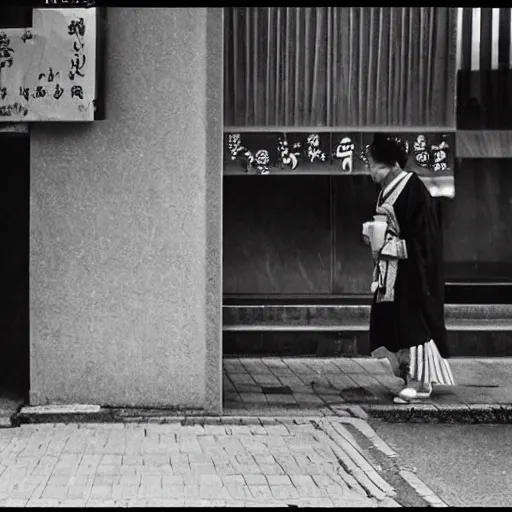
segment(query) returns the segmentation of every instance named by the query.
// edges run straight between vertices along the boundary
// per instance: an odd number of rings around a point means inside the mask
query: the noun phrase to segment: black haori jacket
[[[449,357],[444,316],[444,279],[441,229],[434,201],[421,179],[414,172],[393,204],[394,212],[400,228],[400,238],[406,242],[407,258],[398,260],[394,290],[394,300],[380,303],[375,292],[370,319],[370,346],[372,351],[382,346],[393,352],[425,343],[433,339],[437,346],[442,357]],[[387,198],[378,197],[381,202]]]

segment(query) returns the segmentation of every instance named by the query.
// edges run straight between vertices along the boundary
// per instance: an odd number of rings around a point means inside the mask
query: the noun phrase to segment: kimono
[[[379,194],[375,214],[386,216],[388,225],[384,245],[378,253],[374,253],[374,267],[372,289],[374,293],[370,318],[370,344],[372,355],[379,357],[379,353],[389,358],[395,373],[406,381],[406,377],[429,385],[433,382],[449,385],[454,385],[452,373],[445,358],[449,357],[444,316],[444,283],[441,232],[432,198],[424,184],[415,173],[403,171]]]

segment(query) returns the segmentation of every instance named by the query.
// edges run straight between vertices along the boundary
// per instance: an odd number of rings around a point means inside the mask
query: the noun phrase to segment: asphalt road
[[[404,469],[416,468],[418,477],[449,506],[503,507],[512,505],[512,425],[463,425],[396,423],[372,422],[372,426],[382,439],[399,454],[398,464]]]

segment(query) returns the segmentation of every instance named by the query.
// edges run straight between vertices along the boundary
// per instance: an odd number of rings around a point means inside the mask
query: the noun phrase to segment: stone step
[[[370,305],[301,304],[299,305],[273,304],[233,305],[223,305],[223,331],[335,331],[356,332],[367,331],[370,317]],[[491,304],[461,305],[449,304],[444,307],[447,329],[451,331],[512,331],[512,304]]]

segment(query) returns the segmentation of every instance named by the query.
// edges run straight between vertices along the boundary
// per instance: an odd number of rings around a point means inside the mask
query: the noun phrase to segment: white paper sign
[[[12,29],[0,30],[0,122],[63,121],[93,121],[96,95],[96,8],[66,8],[62,9],[33,9],[33,27],[29,29]]]

